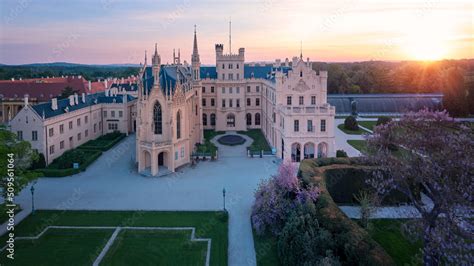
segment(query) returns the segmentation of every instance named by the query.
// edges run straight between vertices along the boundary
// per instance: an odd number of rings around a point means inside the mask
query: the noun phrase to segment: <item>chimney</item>
[[[27,106],[28,104],[28,95],[27,93],[24,97],[24,105]]]
[[[74,101],[75,103],[74,98],[75,98],[74,95],[71,95],[67,98],[69,98],[69,104],[70,106],[74,106]]]
[[[107,89],[108,87],[108,82],[106,78],[104,81],[105,88]]]
[[[15,78],[11,78],[11,81],[15,81]]]
[[[89,79],[88,86],[88,90],[91,91],[91,82]]]
[[[78,101],[78,95],[76,92],[74,95],[74,99],[76,106],[79,102]]]
[[[53,98],[51,101],[51,109],[53,110],[57,110],[58,108],[57,102],[57,98]]]
[[[85,93],[82,93],[82,97],[80,98],[82,98],[82,102],[85,103],[86,102]]]

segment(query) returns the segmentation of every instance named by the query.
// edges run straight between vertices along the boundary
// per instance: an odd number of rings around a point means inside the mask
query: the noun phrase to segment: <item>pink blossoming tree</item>
[[[251,217],[253,226],[258,234],[268,231],[275,235],[279,234],[285,223],[291,211],[295,209],[297,205],[316,201],[319,194],[318,188],[314,186],[304,187],[302,181],[297,178],[297,169],[295,165],[289,162],[283,162],[279,168],[277,174],[261,182],[255,193],[255,202],[252,208],[252,213]]]

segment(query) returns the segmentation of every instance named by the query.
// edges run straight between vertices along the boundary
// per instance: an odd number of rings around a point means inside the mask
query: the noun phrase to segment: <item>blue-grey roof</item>
[[[66,113],[65,109],[68,108],[68,112],[70,112],[91,106],[96,104],[107,103],[123,103],[123,95],[111,96],[105,96],[104,92],[93,94],[85,96],[85,102],[86,103],[82,102],[82,98],[79,94],[79,99],[78,104],[71,106],[69,104],[69,98],[58,100],[58,110],[51,110],[51,101],[35,105],[32,105],[32,107],[36,113],[43,117],[43,112],[46,119]],[[127,101],[131,101],[136,98],[127,94]]]
[[[216,68],[215,66],[201,66],[200,69],[200,78],[203,79],[209,78],[212,79],[217,79],[217,75]]]
[[[261,79],[274,80],[275,71],[283,71],[284,74],[287,74],[291,67],[275,67],[271,64],[261,65],[256,65],[244,64],[244,78],[249,79],[253,77]],[[213,79],[217,79],[217,74],[215,66],[202,66],[200,70],[200,76],[202,80],[208,78]]]
[[[165,94],[169,94],[169,92],[173,93],[176,87],[176,83],[178,79],[181,84],[185,84],[192,78],[191,73],[189,68],[182,65],[162,65],[160,68],[159,78],[160,86]],[[148,90],[149,93],[153,87],[154,83],[154,79],[152,71],[152,67],[147,67],[143,79],[143,83]]]
[[[119,88],[119,92],[120,91],[123,89],[125,89],[125,91],[137,91],[138,87],[136,83],[131,83],[133,84],[127,83],[113,83],[111,86],[111,88],[115,88],[115,87]]]

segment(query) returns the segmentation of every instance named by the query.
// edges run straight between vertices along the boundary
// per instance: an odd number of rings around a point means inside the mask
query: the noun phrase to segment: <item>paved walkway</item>
[[[252,140],[245,136],[247,141],[244,145],[230,147],[217,144],[219,148],[219,160],[215,162],[208,161],[199,163],[195,168],[186,167],[174,174],[159,178],[145,177],[138,174],[134,168],[135,144],[135,136],[132,135],[123,140],[120,144],[105,153],[84,172],[76,175],[62,178],[40,178],[35,186],[35,205],[37,209],[103,210],[219,210],[223,208],[222,191],[225,186],[226,192],[226,206],[229,211],[229,265],[256,265],[252,234],[250,222],[250,214],[254,191],[262,178],[266,178],[275,173],[277,168],[274,157],[254,158],[246,158],[246,148]],[[31,195],[29,186],[19,194],[16,200],[25,210],[31,210]]]
[[[361,155],[361,153],[356,149],[349,144],[348,145],[347,140],[365,140],[364,136],[362,135],[353,135],[347,134],[340,130],[337,126],[344,123],[344,119],[335,119],[335,128],[336,150],[344,150],[350,158],[351,157],[357,157]]]

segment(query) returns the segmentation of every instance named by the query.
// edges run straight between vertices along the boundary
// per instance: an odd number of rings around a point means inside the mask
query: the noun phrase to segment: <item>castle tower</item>
[[[157,52],[157,45],[155,42],[155,52],[152,59],[152,71],[155,81],[155,83],[157,83],[159,78],[159,74],[161,63],[161,59],[158,53]]]
[[[199,81],[200,79],[200,59],[199,55],[197,41],[196,26],[195,24],[194,35],[193,51],[192,58],[192,66],[193,80],[195,81]]]

